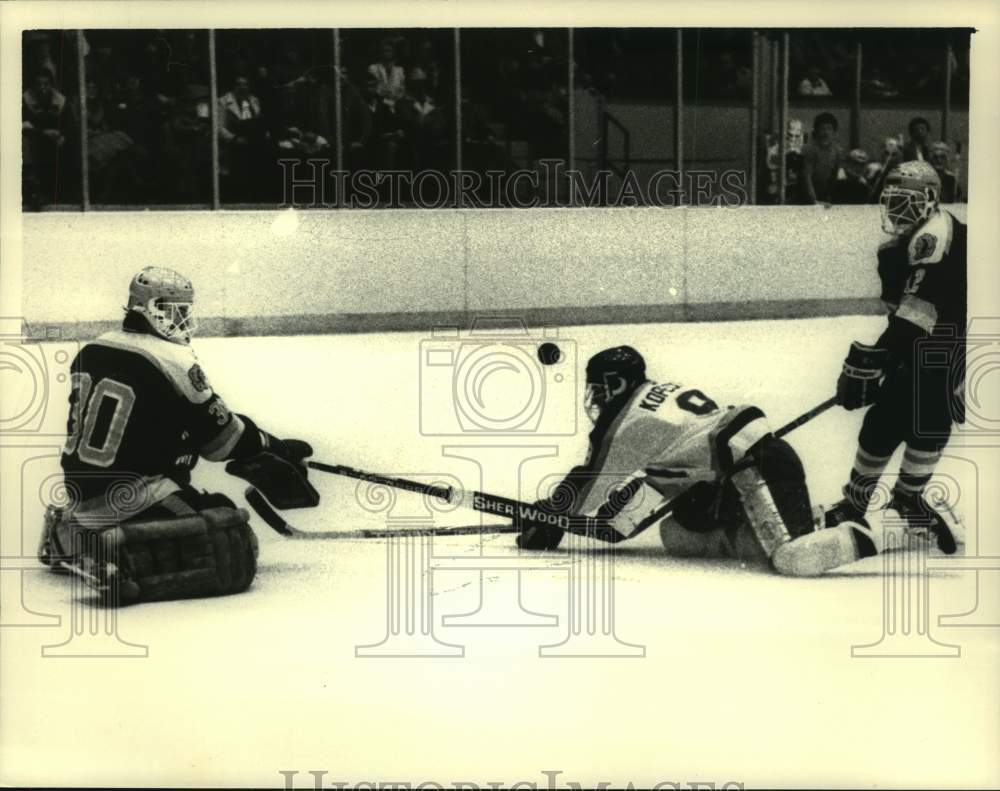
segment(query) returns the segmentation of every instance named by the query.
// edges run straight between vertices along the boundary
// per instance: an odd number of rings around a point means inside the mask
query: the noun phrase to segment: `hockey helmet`
[[[941,190],[940,178],[934,168],[926,161],[915,160],[905,162],[892,169],[886,177],[880,200],[883,230],[891,234],[900,235],[912,230],[934,215],[938,208]]]
[[[156,334],[165,339],[176,343],[189,344],[196,327],[193,311],[194,290],[190,280],[174,270],[168,268],[148,266],[137,273],[130,282],[128,301],[126,309],[142,315]]]
[[[630,393],[646,379],[646,368],[644,359],[638,351],[629,346],[619,346],[604,350],[591,357],[586,366],[586,382],[585,409],[592,422],[596,421],[602,409],[611,401],[624,393]]]

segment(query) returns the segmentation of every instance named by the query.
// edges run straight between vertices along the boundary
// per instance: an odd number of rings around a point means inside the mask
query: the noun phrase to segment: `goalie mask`
[[[595,423],[606,405],[623,394],[631,393],[646,380],[645,362],[640,353],[630,346],[621,346],[607,349],[591,357],[586,367],[586,380],[585,409],[591,422]]]
[[[880,201],[882,216],[882,227],[885,232],[896,235],[901,235],[913,230],[929,218],[937,211],[941,192],[941,183],[938,174],[928,162],[914,160],[902,163],[891,171],[886,178]]]
[[[126,310],[142,315],[156,334],[168,341],[188,345],[196,328],[193,310],[194,291],[191,281],[173,269],[157,267],[146,267],[134,276],[129,287],[129,296]]]

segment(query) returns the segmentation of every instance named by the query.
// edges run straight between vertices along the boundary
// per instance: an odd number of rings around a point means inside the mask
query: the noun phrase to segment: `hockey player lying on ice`
[[[766,560],[780,573],[808,577],[857,559],[858,554],[842,540],[857,524],[847,521],[830,530],[815,530],[823,523],[814,516],[802,465],[791,445],[773,435],[762,410],[753,406],[721,407],[700,389],[680,383],[648,381],[643,357],[632,347],[622,346],[600,352],[589,360],[586,371],[586,409],[594,425],[586,463],[573,469],[538,506],[559,513],[607,518],[616,529],[612,541],[628,539],[650,525],[656,511],[670,499],[682,495],[658,528],[668,554],[699,557],[723,556]],[[528,524],[516,540],[522,549],[549,550],[557,548],[565,531],[552,525]]]
[[[246,513],[224,495],[197,491],[190,484],[191,471],[199,456],[212,461],[231,460],[226,471],[248,480],[281,508],[318,505],[319,496],[307,480],[303,459],[313,452],[307,443],[297,440],[281,440],[258,428],[249,417],[232,413],[210,385],[189,344],[193,330],[193,289],[189,280],[171,269],[147,267],[132,278],[122,330],[109,332],[84,346],[71,364],[70,410],[61,462],[69,502],[65,508],[48,507],[38,558],[53,570],[79,574],[112,604],[229,594],[247,589],[256,575],[257,542]]]

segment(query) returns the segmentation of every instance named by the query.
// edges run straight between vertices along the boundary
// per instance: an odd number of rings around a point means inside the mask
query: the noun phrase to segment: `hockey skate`
[[[823,524],[819,527],[831,528],[846,522],[856,523],[870,530],[870,526],[863,512],[858,509],[846,496],[823,513]],[[823,507],[817,505],[817,510]]]
[[[964,527],[960,518],[950,506],[943,500],[930,501],[919,494],[911,494],[895,489],[887,509],[893,509],[905,523],[905,528],[908,535],[922,537],[929,541],[932,535],[939,549],[946,554],[955,554],[965,542]]]
[[[45,512],[42,534],[37,553],[38,561],[55,573],[68,573],[63,564],[71,560],[70,555],[62,550],[56,534],[56,528],[63,517],[63,510],[50,505]]]

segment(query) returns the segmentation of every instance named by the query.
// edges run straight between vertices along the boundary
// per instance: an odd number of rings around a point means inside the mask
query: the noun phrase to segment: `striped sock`
[[[932,476],[941,457],[941,450],[930,451],[914,449],[907,444],[900,469],[900,476],[894,488],[902,495],[913,498],[919,496]]]
[[[856,455],[854,463],[850,473],[849,481],[844,490],[845,495],[852,506],[863,515],[867,510],[869,504],[874,494],[879,480],[892,455],[882,457],[869,453],[859,446]]]

